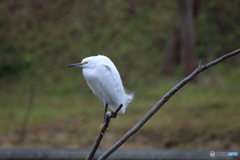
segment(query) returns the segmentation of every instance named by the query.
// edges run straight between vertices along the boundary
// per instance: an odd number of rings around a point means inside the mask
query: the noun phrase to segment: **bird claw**
[[[117,110],[111,113],[111,118],[116,118],[117,116],[117,114],[119,111],[123,106],[123,104],[119,104],[121,105],[116,109]]]
[[[103,133],[102,129],[104,124],[101,124],[98,128],[98,130],[104,137],[105,133]],[[105,130],[108,131],[110,130],[109,127]]]
[[[113,112],[112,113],[111,118],[116,118],[117,117],[117,113]]]

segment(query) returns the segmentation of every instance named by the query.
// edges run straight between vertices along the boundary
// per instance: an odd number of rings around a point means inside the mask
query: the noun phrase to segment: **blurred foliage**
[[[165,46],[174,28],[178,22],[178,7],[176,2],[164,0],[160,1],[153,0],[149,1],[142,0],[122,1],[117,0],[111,1],[104,0],[90,1],[85,0],[79,1],[74,0],[70,1],[63,0],[43,1],[39,0],[5,1],[0,1],[0,22],[1,26],[0,35],[0,52],[1,56],[0,61],[0,76],[14,75],[26,69],[31,76],[33,71],[35,75],[39,76],[43,74],[53,79],[61,79],[63,72],[60,73],[64,66],[70,63],[74,63],[79,61],[86,56],[102,54],[110,57],[116,64],[125,82],[131,84],[137,81],[150,82],[157,77],[159,77],[161,72],[161,66],[165,52]],[[196,27],[197,45],[196,52],[199,57],[203,57],[211,59],[235,49],[238,48],[238,41],[240,37],[240,32],[238,28],[240,22],[238,20],[240,2],[237,0],[228,1],[206,0],[202,0],[200,4],[200,12],[196,22]],[[72,77],[75,71],[69,71],[69,73],[63,73]]]
[[[36,145],[65,146],[83,147],[90,146],[95,138],[96,130],[102,115],[101,102],[94,97],[84,81],[80,68],[65,68],[66,65],[78,62],[87,56],[102,54],[111,58],[116,65],[127,88],[136,92],[136,96],[128,110],[129,114],[121,115],[121,121],[113,120],[111,126],[112,131],[103,147],[108,147],[139,120],[156,102],[159,98],[178,82],[181,68],[176,69],[174,76],[166,77],[160,74],[164,58],[166,45],[179,20],[177,1],[159,0],[96,0],[92,1],[84,0],[53,0],[49,1],[37,0],[0,0],[0,86],[1,90],[0,95],[1,118],[0,125],[0,146],[14,146],[18,135],[19,126],[22,121],[29,98],[29,90],[36,87],[37,93],[34,103],[35,109],[30,120],[29,136],[26,142],[28,146]],[[133,144],[151,147],[210,148],[239,148],[239,116],[239,83],[240,79],[239,58],[233,58],[214,67],[221,72],[217,73],[212,68],[200,77],[200,84],[189,84],[172,98],[161,111],[158,116],[154,116],[141,132],[134,136],[126,146]],[[239,26],[240,0],[223,1],[215,0],[201,0],[199,14],[196,20],[196,53],[199,58],[206,58],[205,62],[210,61],[239,47],[240,33]]]
[[[15,52],[14,56],[18,59],[25,63],[30,62],[35,72],[43,70],[51,66],[60,68],[65,66],[66,64],[78,61],[87,56],[102,54],[109,56],[116,64],[120,69],[124,70],[128,69],[128,72],[122,73],[123,78],[129,76],[129,78],[135,80],[141,76],[148,74],[149,70],[155,70],[154,66],[159,64],[162,58],[161,51],[170,32],[169,25],[174,25],[171,20],[174,16],[174,11],[176,7],[174,2],[163,1],[161,4],[156,1],[149,2],[143,1],[96,1],[92,2],[88,1],[42,1],[35,0],[31,1],[1,1],[1,22],[2,26],[1,35],[8,38],[8,44],[1,43],[3,49],[9,45],[14,46]],[[5,57],[2,57],[1,62],[5,62]],[[134,72],[141,67],[141,72]],[[13,66],[15,61],[10,61]]]
[[[240,13],[239,6],[240,8],[240,1],[236,0],[230,1],[202,0],[200,4],[200,12],[196,22],[197,42],[196,49],[198,56],[203,56],[210,60],[218,57],[238,48],[239,48],[238,42],[240,38],[240,31],[238,27],[240,23],[238,16]],[[240,62],[239,61],[234,62]]]

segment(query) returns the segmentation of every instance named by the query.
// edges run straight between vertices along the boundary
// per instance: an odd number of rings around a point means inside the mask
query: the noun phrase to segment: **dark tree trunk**
[[[195,69],[196,58],[194,50],[195,48],[195,38],[194,21],[196,18],[199,12],[199,0],[178,0],[178,2],[180,13],[180,22],[176,27],[171,37],[169,42],[166,47],[166,55],[165,60],[163,66],[163,73],[166,74],[171,74],[174,70],[178,62],[181,61],[183,65],[183,75],[185,76],[189,74],[193,69]]]
[[[194,25],[193,6],[193,0],[178,0],[180,9],[180,17],[181,15],[180,24],[180,30],[181,52],[181,58],[183,65],[183,75],[186,76],[190,74],[196,67],[196,63],[195,46],[195,32]]]
[[[179,56],[180,52],[179,53],[180,48],[179,31],[179,27],[177,26],[172,36],[171,37],[169,42],[166,47],[166,54],[167,52],[165,59],[163,69],[163,74],[171,74],[175,68],[176,66],[177,60]]]

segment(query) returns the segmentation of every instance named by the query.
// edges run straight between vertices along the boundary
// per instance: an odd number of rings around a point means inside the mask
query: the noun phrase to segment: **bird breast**
[[[86,81],[89,82],[96,82],[98,79],[98,75],[97,75],[95,70],[90,68],[83,68],[83,75]]]

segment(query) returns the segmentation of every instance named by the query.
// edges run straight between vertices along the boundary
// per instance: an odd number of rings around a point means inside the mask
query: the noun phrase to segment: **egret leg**
[[[108,103],[106,103],[105,106],[104,113],[103,122],[105,122],[107,110],[108,110]]]

